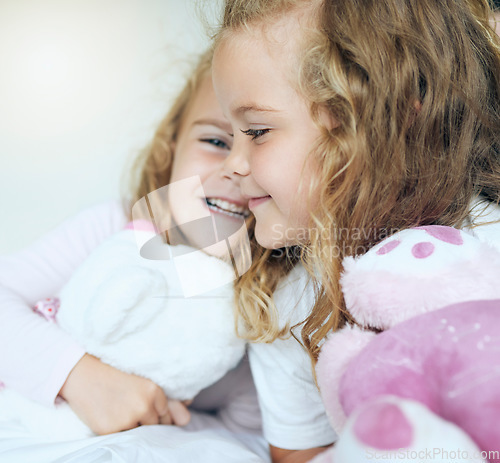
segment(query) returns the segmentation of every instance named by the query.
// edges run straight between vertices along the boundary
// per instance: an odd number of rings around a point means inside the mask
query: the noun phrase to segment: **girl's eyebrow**
[[[192,126],[203,125],[211,125],[217,127],[226,132],[231,132],[231,126],[229,122],[216,119],[199,119],[195,121],[194,121],[192,125]]]
[[[235,108],[232,112],[239,115],[243,114],[247,112],[270,112],[275,113],[280,111],[270,107],[261,106],[251,103],[253,104],[249,104],[241,105]]]

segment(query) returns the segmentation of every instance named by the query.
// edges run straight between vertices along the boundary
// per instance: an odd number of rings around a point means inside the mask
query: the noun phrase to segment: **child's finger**
[[[142,416],[139,422],[140,425],[151,425],[160,424],[160,418],[155,409],[151,408],[146,414]]]
[[[167,414],[169,414],[169,409],[168,400],[165,394],[162,389],[158,387],[158,388],[155,394],[153,404],[154,408],[157,413],[158,416],[161,417]]]
[[[191,418],[190,413],[186,406],[180,401],[170,400],[168,404],[173,423],[179,426],[184,426],[188,424]]]
[[[159,417],[159,423],[162,424],[169,425],[173,424],[172,418],[169,411],[167,411],[164,415],[160,416]]]

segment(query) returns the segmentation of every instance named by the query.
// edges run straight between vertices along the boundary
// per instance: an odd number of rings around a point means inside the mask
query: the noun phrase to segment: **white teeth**
[[[209,207],[214,206],[223,211],[229,213],[235,214],[238,216],[242,216],[246,217],[250,214],[247,209],[230,202],[216,198],[207,198],[206,200]]]

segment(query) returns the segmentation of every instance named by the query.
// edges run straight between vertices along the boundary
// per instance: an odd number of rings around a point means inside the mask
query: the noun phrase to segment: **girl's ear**
[[[340,122],[338,120],[331,112],[328,108],[323,106],[319,110],[319,119],[322,125],[328,129],[330,131],[340,126]]]

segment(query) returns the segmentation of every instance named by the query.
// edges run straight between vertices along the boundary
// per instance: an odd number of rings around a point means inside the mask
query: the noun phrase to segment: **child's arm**
[[[270,449],[271,458],[273,463],[305,463],[311,460],[315,456],[321,453],[326,450],[329,446],[325,447],[321,447],[304,450],[288,450],[275,447],[274,448],[271,444]]]
[[[147,379],[120,371],[102,362],[89,354],[85,354],[72,371],[61,389],[60,394],[67,401],[78,416],[97,434],[107,434],[133,428],[139,425],[162,424],[171,424],[184,425],[188,423],[190,416],[185,405],[175,401],[168,401],[162,389],[151,381]]]

